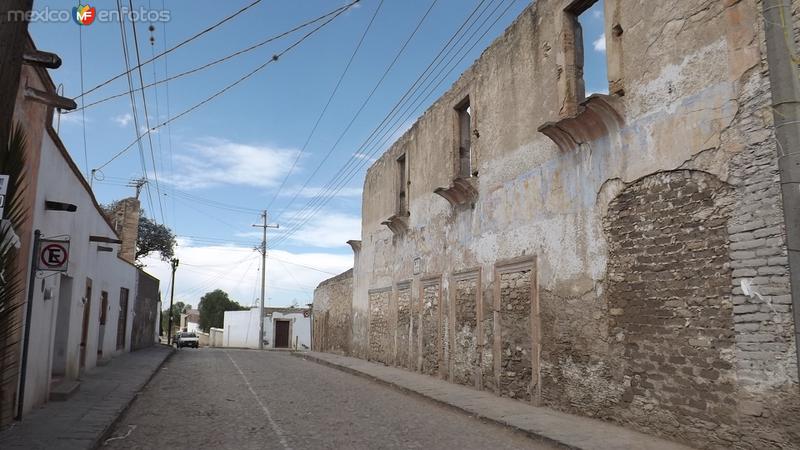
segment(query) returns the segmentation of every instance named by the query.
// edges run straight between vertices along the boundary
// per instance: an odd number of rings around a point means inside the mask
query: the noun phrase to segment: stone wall
[[[396,346],[395,365],[413,370],[416,366],[416,362],[412,359],[414,354],[412,346],[413,341],[412,294],[410,283],[399,284],[397,290],[397,307]]]
[[[347,355],[351,353],[351,315],[353,288],[353,270],[351,269],[343,273],[320,283],[314,292],[314,300],[312,312],[313,316],[313,350]]]
[[[597,94],[583,98],[577,56],[596,49],[580,49],[573,8],[590,2],[540,0],[532,4],[369,169],[364,183],[360,256],[355,268],[359,287],[353,291],[354,346],[366,346],[372,294],[375,289],[392,289],[389,315],[402,322],[394,335],[406,329],[406,297],[410,295],[412,370],[567,412],[600,418],[703,448],[787,448],[800,442],[800,401],[786,250],[760,0],[643,2],[605,0],[604,19],[609,95]],[[471,177],[458,172],[458,108],[468,98],[471,111]],[[397,218],[397,159],[403,155],[407,164],[406,215]],[[527,267],[508,265],[521,259],[536,261]]]
[[[454,325],[454,343],[452,359],[452,376],[455,383],[478,387],[478,359],[479,355],[478,336],[478,304],[479,273],[475,272],[466,276],[462,276],[454,280],[454,306],[455,310]]]
[[[428,375],[439,375],[439,355],[441,338],[439,325],[440,321],[440,310],[439,306],[440,300],[440,284],[437,282],[423,285],[421,316],[421,372]]]
[[[531,312],[531,269],[523,271],[506,272],[499,275],[499,322],[500,326],[499,391],[501,396],[531,401],[532,365],[532,340],[530,316]]]
[[[387,364],[392,364],[394,330],[392,322],[390,304],[391,288],[370,293],[369,338],[369,359]]]

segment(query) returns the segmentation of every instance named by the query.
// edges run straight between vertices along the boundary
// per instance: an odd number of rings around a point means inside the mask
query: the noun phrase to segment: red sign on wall
[[[37,261],[37,270],[48,271],[55,271],[64,272],[68,270],[69,252],[69,241],[41,240],[39,246],[39,253]]]

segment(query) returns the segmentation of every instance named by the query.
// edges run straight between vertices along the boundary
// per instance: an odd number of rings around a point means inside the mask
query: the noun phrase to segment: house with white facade
[[[311,343],[311,327],[310,308],[278,307],[264,308],[264,348],[275,349],[288,349],[299,350],[310,349]],[[228,311],[224,312],[223,341],[223,347],[252,348],[258,348],[259,320],[259,308],[255,307],[247,311]]]
[[[25,223],[15,230],[21,242],[17,260],[26,288],[20,297],[25,304],[20,310],[23,317],[20,343],[14,357],[21,361],[18,379],[3,385],[4,391],[15,393],[14,415],[19,418],[50,399],[53,393],[69,393],[77,388],[82,374],[118,355],[132,350],[132,335],[137,336],[135,348],[153,345],[157,340],[155,324],[158,316],[158,280],[141,271],[134,263],[139,207],[138,199],[126,199],[117,215],[123,219],[116,223],[108,218],[95,197],[90,186],[68,152],[53,125],[54,108],[47,100],[57,97],[55,85],[43,66],[23,65],[13,120],[22,126],[26,134],[24,196],[29,211]],[[64,263],[51,267],[47,264],[47,250],[52,245],[58,249],[54,258]],[[8,418],[11,402],[3,401],[3,418]],[[140,332],[132,333],[136,316]],[[36,52],[33,42],[29,40],[29,52]]]

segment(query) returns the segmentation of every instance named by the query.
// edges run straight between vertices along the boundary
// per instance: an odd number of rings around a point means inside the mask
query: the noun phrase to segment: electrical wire
[[[149,145],[149,150],[153,167],[153,178],[155,182],[159,208],[161,217],[161,222],[165,224],[165,219],[163,209],[160,186],[158,177],[157,166],[155,158],[151,133],[147,133]],[[138,41],[138,36],[135,21],[131,19],[131,26],[133,31],[134,47],[136,52],[137,68],[141,87],[144,85],[140,52]],[[144,111],[145,121],[148,131],[150,128],[149,113],[146,96],[143,89],[141,92]],[[133,11],[133,0],[128,0],[131,11]]]
[[[275,241],[273,245],[277,247],[286,241],[312,218],[332,199],[335,194],[345,186],[347,182],[355,176],[361,168],[369,162],[368,157],[360,161],[362,162],[354,165],[355,170],[351,170],[343,175],[339,172],[332,178],[332,182],[329,182],[329,186],[333,186],[328,191],[333,193],[326,196],[322,194],[308,203],[313,205],[315,200],[317,200],[316,205],[305,214],[300,222],[295,225],[282,236]],[[458,64],[481,40],[488,33],[501,17],[505,15],[510,8],[517,0],[512,0],[506,7],[483,32],[478,39],[474,41],[467,51],[462,55],[456,63],[447,73],[444,78],[440,79],[438,83],[431,89],[434,90],[438,87],[455,68]],[[475,35],[491,16],[491,14],[486,17],[476,31],[462,45],[459,50],[463,48],[470,40]],[[452,39],[448,42],[434,61],[435,63],[438,58],[458,34],[467,22],[465,21],[456,33]],[[401,99],[392,111],[396,109],[407,96],[422,77],[422,75],[418,80]],[[369,137],[365,140],[365,144],[368,142],[389,116],[387,116],[384,120]],[[368,155],[373,155],[383,147],[377,146]],[[501,1],[492,12],[492,14],[502,5]],[[473,16],[480,4],[479,4],[467,20],[468,20]],[[392,136],[388,131],[383,134],[385,135]],[[363,143],[359,150],[359,151],[364,148]],[[336,183],[337,177],[341,177],[339,181]],[[448,62],[453,60],[452,59],[456,56],[454,55]],[[428,97],[423,97],[423,101]],[[432,91],[428,93],[429,97]],[[459,54],[457,50],[456,55]],[[402,126],[402,119],[400,123]],[[429,68],[434,64],[432,63]],[[442,69],[438,72],[441,73]],[[428,68],[424,73],[427,72]]]
[[[261,47],[269,43],[280,39],[284,37],[322,20],[348,7],[348,5],[344,5],[325,14],[305,22],[291,29],[270,37],[264,40],[243,49],[204,64],[171,76],[168,76],[161,80],[156,80],[135,90],[138,91],[159,85],[188,75],[193,74]],[[117,94],[111,95],[89,103],[76,110],[69,111],[68,113],[73,113],[129,94],[126,92],[122,92]]]
[[[324,22],[299,39],[279,53],[274,55],[268,60],[227,86],[198,103],[176,115],[165,122],[155,126],[145,132],[148,134],[186,115],[202,106],[236,86],[249,78],[266,67],[271,63],[276,62],[285,54],[293,49],[332,21],[348,9],[344,9]],[[96,170],[102,169],[122,155],[135,145],[143,137],[138,137],[135,141],[130,144],[117,153],[110,159],[97,168]],[[361,0],[355,0],[346,6],[351,7]]]
[[[272,198],[269,202],[266,209],[269,210],[276,199],[279,195],[291,175],[294,171],[298,162],[304,153],[341,85],[353,62],[383,5],[384,0],[380,0],[373,14],[368,22],[346,64],[325,104],[310,131],[302,147],[295,158],[289,171],[287,172]]]
[[[134,123],[135,132],[137,137],[136,142],[138,145],[140,160],[144,180],[148,181],[148,176],[144,151],[141,142],[140,127],[138,119],[138,114],[135,97],[133,93],[133,82],[130,74],[131,70],[126,70],[126,77],[131,92],[130,97]],[[117,0],[117,8],[120,18],[120,31],[123,49],[123,55],[126,69],[129,69],[130,65],[127,36],[125,28],[125,24],[122,18],[122,8],[120,0]],[[147,195],[149,208],[153,210],[152,194],[148,183],[146,183],[145,188]],[[102,167],[95,169],[100,171]]]
[[[299,195],[308,185],[313,178],[328,159],[358,118],[377,90],[382,84],[386,77],[403,53],[409,43],[416,34],[438,0],[433,0],[432,4],[420,19],[412,32],[397,52],[393,60],[386,68],[378,81],[364,100],[348,124],[327,153],[304,183],[302,187],[297,191],[292,198],[282,209],[275,218],[277,221],[293,202],[294,203]]]
[[[231,15],[227,16],[218,22],[211,26],[182,41],[178,44],[133,68],[126,67],[126,71],[108,79],[88,90],[83,92],[72,100],[75,100],[97,90],[122,77],[130,74],[131,71],[149,63],[165,55],[204,35],[246,11],[262,1],[260,0],[255,0]],[[120,7],[118,9],[119,15],[121,23],[123,15]]]

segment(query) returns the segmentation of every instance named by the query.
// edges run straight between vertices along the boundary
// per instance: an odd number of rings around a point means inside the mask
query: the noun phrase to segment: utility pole
[[[171,286],[170,303],[169,311],[168,328],[168,345],[171,345],[171,338],[173,323],[173,303],[174,299],[175,277],[175,273],[177,268],[179,264],[179,259],[174,258],[171,260],[172,276]]]
[[[259,313],[259,350],[263,350],[264,334],[264,312],[266,293],[266,262],[267,240],[267,228],[279,228],[279,225],[268,225],[268,217],[267,210],[264,210],[261,216],[263,220],[263,224],[255,224],[251,226],[262,228],[263,234],[260,251],[262,256],[261,285],[261,293]]]
[[[778,156],[778,165],[782,195],[790,278],[791,299],[794,318],[796,353],[800,361],[800,160],[800,82],[796,59],[797,49],[792,36],[792,2],[788,0],[764,0],[763,7],[767,55],[772,101],[772,109]],[[800,375],[800,364],[798,370]]]

